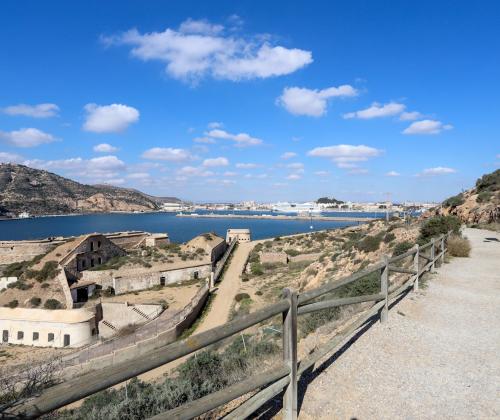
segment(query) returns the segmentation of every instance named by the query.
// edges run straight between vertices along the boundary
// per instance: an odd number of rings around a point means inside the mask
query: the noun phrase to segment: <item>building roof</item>
[[[200,248],[204,249],[209,254],[214,248],[218,246],[226,240],[213,233],[206,233],[197,236],[190,240],[184,245],[189,249],[195,249]]]
[[[65,310],[67,309],[54,310],[31,308],[10,308],[0,307],[0,319],[5,320],[32,321],[30,322],[51,322],[72,324],[85,322],[95,317],[94,314],[84,309],[75,309]]]

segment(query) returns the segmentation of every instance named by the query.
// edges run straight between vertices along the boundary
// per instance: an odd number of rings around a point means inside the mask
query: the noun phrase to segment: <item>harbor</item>
[[[372,221],[378,219],[373,217],[364,217],[342,216],[301,215],[278,215],[262,214],[258,215],[252,214],[221,214],[209,213],[205,214],[193,213],[177,213],[176,217],[201,218],[213,218],[217,219],[226,218],[238,219],[277,220],[299,220],[306,221],[310,220],[319,221],[348,222],[358,222],[363,223]]]

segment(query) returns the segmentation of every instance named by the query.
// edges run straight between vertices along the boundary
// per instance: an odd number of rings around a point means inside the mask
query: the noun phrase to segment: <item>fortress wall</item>
[[[47,253],[58,245],[62,243],[62,241],[55,241],[42,240],[38,241],[0,241],[0,265],[6,265],[11,263],[31,260],[38,255]]]

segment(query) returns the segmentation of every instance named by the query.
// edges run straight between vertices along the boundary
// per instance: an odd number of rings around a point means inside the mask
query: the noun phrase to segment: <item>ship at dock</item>
[[[272,206],[272,211],[275,212],[287,213],[308,214],[317,214],[321,213],[322,209],[314,202],[296,203],[282,202],[278,202]]]

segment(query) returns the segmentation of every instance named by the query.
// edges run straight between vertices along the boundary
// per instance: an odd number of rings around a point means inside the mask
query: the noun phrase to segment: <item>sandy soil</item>
[[[454,258],[451,263],[443,266],[430,282],[427,290],[408,296],[390,311],[388,325],[375,324],[334,361],[325,363],[320,374],[314,373],[300,383],[303,399],[299,419],[361,419],[500,418],[500,358],[500,330],[497,325],[500,318],[500,234],[487,231],[466,228],[465,233],[472,242],[471,258]]]

